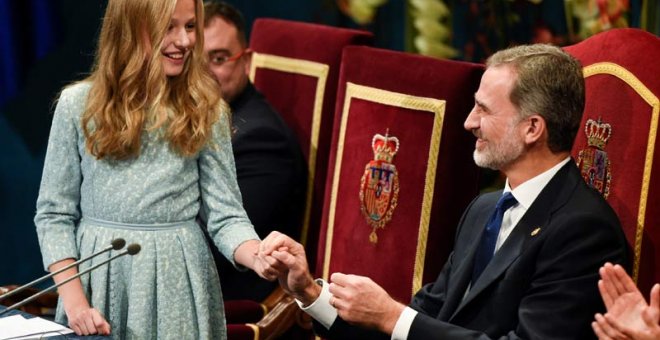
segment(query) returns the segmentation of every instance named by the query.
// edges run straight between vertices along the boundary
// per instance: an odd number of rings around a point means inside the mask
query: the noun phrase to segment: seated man
[[[596,334],[601,340],[616,339],[649,340],[660,340],[660,284],[655,284],[652,288],[650,295],[650,304],[648,304],[635,284],[622,266],[606,263],[600,270],[601,280],[597,283],[607,310],[606,315],[596,314],[595,321],[591,323]]]
[[[300,148],[293,134],[281,118],[249,81],[250,55],[245,35],[244,22],[241,13],[224,2],[210,2],[205,5],[204,49],[209,58],[209,68],[219,83],[224,100],[229,103],[232,113],[233,136],[232,143],[238,181],[245,209],[258,234],[263,238],[274,229],[290,235],[297,235],[302,225],[306,182],[306,168]],[[241,299],[262,300],[275,289],[276,283],[261,279],[252,272],[239,272],[212,246],[212,250],[220,276],[224,299]]]
[[[569,153],[581,120],[585,97],[584,80],[579,62],[558,48],[547,45],[518,46],[498,52],[489,59],[475,98],[475,105],[463,125],[477,137],[474,159],[478,166],[501,170],[507,177],[504,190],[479,196],[469,205],[457,229],[454,249],[436,281],[422,287],[407,307],[391,298],[381,287],[366,277],[336,273],[330,275],[331,283],[311,279],[303,248],[285,235],[275,233],[266,238],[260,249],[260,256],[272,255],[289,269],[279,280],[284,289],[296,298],[303,309],[316,318],[315,331],[323,337],[342,339],[478,339],[495,338],[556,339],[586,339],[595,337],[589,325],[595,313],[604,309],[597,290],[598,269],[603,261],[627,264],[628,258],[625,238],[616,215],[603,198],[586,185]]]

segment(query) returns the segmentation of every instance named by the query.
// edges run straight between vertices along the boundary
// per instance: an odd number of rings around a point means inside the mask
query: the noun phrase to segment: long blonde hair
[[[163,137],[168,140],[171,148],[183,156],[194,156],[212,137],[212,126],[218,119],[222,103],[219,88],[206,69],[203,50],[203,5],[201,0],[195,0],[196,24],[195,30],[197,39],[180,75],[169,78],[165,75],[161,61],[161,44],[178,0],[110,0],[107,6],[99,39],[95,63],[91,74],[86,80],[92,83],[82,119],[87,151],[99,159],[105,158],[124,159],[138,156],[140,152],[141,136],[145,129],[154,130],[165,127]]]

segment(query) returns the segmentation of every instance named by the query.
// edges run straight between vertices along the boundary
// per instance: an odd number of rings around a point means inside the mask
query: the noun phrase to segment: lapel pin
[[[542,227],[538,227],[536,228],[532,231],[530,235],[533,236],[535,236],[540,232],[541,228]]]

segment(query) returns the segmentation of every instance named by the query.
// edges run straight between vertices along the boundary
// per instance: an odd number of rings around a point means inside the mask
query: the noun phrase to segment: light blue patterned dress
[[[82,277],[83,287],[92,306],[100,310],[111,324],[113,337],[124,339],[225,339],[226,335],[223,306],[218,274],[201,229],[194,221],[201,209],[208,219],[208,230],[216,244],[226,257],[233,261],[233,251],[244,241],[258,238],[242,207],[240,192],[237,185],[229,132],[224,119],[214,126],[214,140],[195,157],[186,158],[178,155],[154,132],[144,132],[140,156],[134,159],[121,161],[98,160],[86,152],[81,119],[90,84],[80,83],[63,90],[54,114],[38,201],[35,221],[45,267],[65,258],[82,258],[108,246],[114,238],[124,238],[128,244],[137,243],[141,245],[141,252],[134,256],[124,256]],[[114,250],[81,265],[80,272],[118,253]],[[60,302],[56,319],[66,323],[66,317]]]

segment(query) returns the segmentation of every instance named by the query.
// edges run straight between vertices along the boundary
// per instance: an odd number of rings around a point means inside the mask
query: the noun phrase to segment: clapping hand
[[[607,310],[606,315],[596,314],[592,327],[600,340],[611,339],[633,339],[637,340],[660,339],[660,328],[658,324],[660,316],[660,285],[656,284],[651,291],[650,306],[646,301],[634,282],[621,266],[607,263],[600,269],[601,280],[597,283]]]

